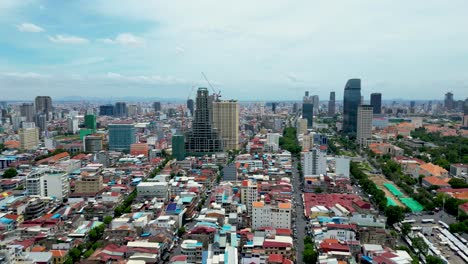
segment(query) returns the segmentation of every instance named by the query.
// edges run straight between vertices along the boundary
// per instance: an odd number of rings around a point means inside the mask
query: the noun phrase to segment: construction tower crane
[[[209,86],[210,86],[213,91],[213,94],[216,102],[221,96],[221,92],[219,91],[217,92],[208,79],[204,73],[205,72],[201,72],[202,75],[207,82]]]

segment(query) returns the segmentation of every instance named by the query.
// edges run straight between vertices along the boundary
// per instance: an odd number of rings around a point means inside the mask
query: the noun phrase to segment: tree
[[[186,231],[185,227],[180,227],[178,230],[178,236],[181,237]]]
[[[429,264],[444,264],[444,262],[440,258],[436,256],[428,255],[426,258],[426,263]]]
[[[426,255],[428,251],[429,247],[428,246],[421,237],[414,237],[412,240],[413,247],[418,250],[418,256],[421,256],[421,254]]]
[[[16,169],[14,168],[8,168],[8,169],[4,171],[3,177],[6,178],[11,178],[15,177],[18,173]]]
[[[452,188],[468,188],[468,184],[464,181],[466,180],[456,178],[452,178],[448,183],[450,184]]]
[[[398,206],[387,206],[387,207],[384,212],[386,217],[387,217],[387,223],[388,225],[392,225],[403,220],[404,218],[404,212],[402,208]]]
[[[410,233],[411,229],[411,224],[407,223],[403,223],[402,227],[401,228],[401,229],[403,236],[407,236]]]
[[[112,222],[113,218],[112,216],[105,216],[103,219],[104,224],[107,225],[108,225]]]
[[[423,175],[419,175],[418,180],[419,185],[422,185],[422,181],[425,176]]]
[[[70,253],[68,253],[71,258],[73,263],[78,261],[80,258],[81,254],[81,250],[75,247],[76,248],[72,248],[69,252]]]

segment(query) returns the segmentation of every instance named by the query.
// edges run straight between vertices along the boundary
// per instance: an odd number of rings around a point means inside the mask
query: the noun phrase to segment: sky
[[[326,101],[330,91],[336,91],[337,99],[342,99],[345,82],[351,78],[362,78],[362,94],[368,99],[371,92],[381,92],[384,99],[442,99],[445,92],[452,91],[456,100],[468,97],[468,0],[436,0],[344,0],[338,1],[322,0],[238,0],[234,1],[214,0],[157,1],[141,0],[72,0],[68,1],[46,0],[0,0],[0,96],[2,100],[31,100],[37,95],[49,95],[56,99],[71,96],[110,98],[115,97],[153,97],[186,99],[195,95],[192,87],[208,86],[201,73],[205,73],[216,91],[221,91],[222,98],[244,100],[300,100],[306,90]]]

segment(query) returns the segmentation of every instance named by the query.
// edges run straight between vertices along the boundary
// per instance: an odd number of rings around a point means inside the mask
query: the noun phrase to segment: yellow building
[[[101,175],[82,175],[81,179],[76,180],[75,183],[75,193],[78,194],[95,194],[102,190],[103,186],[103,179]]]
[[[20,148],[24,150],[30,150],[34,149],[38,146],[39,142],[39,129],[36,127],[32,128],[26,128],[20,129],[19,133],[20,141]]]
[[[213,102],[213,128],[217,128],[224,143],[224,150],[239,149],[239,142],[238,138],[239,130],[239,105],[237,101],[233,100],[226,100],[222,101],[217,101]]]

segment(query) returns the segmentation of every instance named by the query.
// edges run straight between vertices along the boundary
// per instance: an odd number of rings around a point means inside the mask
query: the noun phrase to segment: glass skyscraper
[[[313,97],[311,96],[309,96],[309,92],[307,90],[303,99],[302,112],[302,118],[307,120],[307,128],[312,128],[313,126],[313,120],[314,110]]]
[[[350,79],[346,84],[344,91],[343,116],[343,132],[349,136],[354,137],[356,136],[357,128],[357,116],[358,108],[361,103],[361,79]]]
[[[382,104],[381,102],[382,94],[380,93],[372,93],[370,97],[370,103],[373,107],[373,114],[381,114],[381,108]]]
[[[127,153],[130,152],[130,146],[136,142],[135,126],[131,123],[125,123],[114,123],[108,125],[109,135],[109,150],[114,151],[119,151]]]

